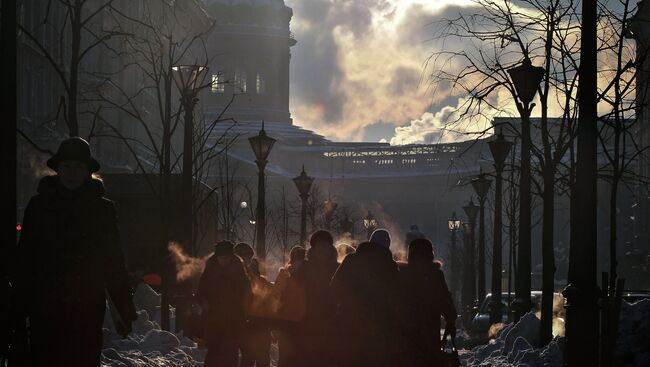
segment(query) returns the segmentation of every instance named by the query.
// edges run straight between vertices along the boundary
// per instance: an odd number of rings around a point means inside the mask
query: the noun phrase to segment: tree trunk
[[[554,198],[555,194],[554,181],[555,171],[550,167],[546,167],[543,172],[544,180],[543,207],[542,253],[543,263],[542,286],[541,320],[540,331],[540,345],[545,345],[552,340],[552,336],[553,303],[554,293],[554,276],[556,271],[554,253]]]
[[[610,195],[610,263],[609,286],[609,292],[614,292],[617,279],[617,238],[617,203],[618,177],[613,177]],[[610,293],[608,294],[611,296],[614,294]]]

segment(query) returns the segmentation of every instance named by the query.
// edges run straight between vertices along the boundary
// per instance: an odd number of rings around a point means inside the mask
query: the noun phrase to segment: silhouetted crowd
[[[440,358],[440,317],[444,317],[453,337],[456,312],[439,263],[434,262],[433,245],[412,227],[406,263],[396,263],[390,250],[390,236],[386,230],[376,230],[368,241],[355,248],[347,246],[334,247],[331,233],[317,230],[311,237],[308,251],[299,246],[292,249],[289,263],[281,269],[274,285],[263,276],[252,248],[246,243],[219,242],[207,262],[195,294],[202,310],[197,335],[207,347],[205,367],[220,366],[265,367],[270,365],[269,352],[273,339],[278,341],[280,367],[344,366],[435,366]],[[50,366],[99,366],[102,346],[102,327],[108,296],[117,333],[126,339],[137,316],[133,300],[133,289],[120,244],[114,203],[105,197],[103,183],[93,175],[101,166],[92,156],[88,142],[78,137],[65,140],[46,164],[57,174],[41,178],[36,196],[32,197],[25,211],[20,238],[9,274],[11,292],[9,333],[2,333],[2,345],[11,345],[9,365]]]
[[[431,241],[417,236],[408,243],[408,262],[396,262],[390,249],[390,235],[386,230],[377,229],[368,240],[355,248],[351,246],[335,247],[330,233],[321,229],[311,236],[308,251],[298,245],[291,250],[289,263],[280,269],[274,285],[262,275],[252,248],[248,244],[223,241],[216,244],[214,255],[209,258],[195,294],[202,308],[200,337],[208,349],[205,366],[251,366],[266,367],[270,365],[269,352],[273,340],[278,340],[279,367],[374,366],[435,366],[441,363],[441,317],[445,318],[446,328],[454,337],[457,314],[439,262],[435,261]]]

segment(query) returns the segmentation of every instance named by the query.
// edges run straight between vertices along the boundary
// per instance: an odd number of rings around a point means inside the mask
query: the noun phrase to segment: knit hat
[[[61,161],[77,161],[86,163],[89,171],[93,173],[100,169],[100,164],[91,155],[89,143],[81,137],[73,137],[62,141],[55,155],[50,158],[47,162],[48,167],[56,171]]]
[[[234,246],[233,242],[225,240],[218,242],[215,246],[214,256],[223,256],[234,255]]]
[[[369,240],[371,242],[382,246],[388,249],[390,249],[390,245],[391,241],[389,232],[387,230],[383,229],[376,229],[372,234]]]

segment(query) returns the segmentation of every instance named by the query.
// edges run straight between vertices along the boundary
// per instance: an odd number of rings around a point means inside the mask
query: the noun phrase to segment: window
[[[223,74],[213,74],[212,76],[211,91],[213,93],[224,93],[225,91],[225,79]]]
[[[234,85],[235,89],[235,93],[246,93],[247,90],[246,85],[247,81],[246,72],[243,70],[238,70],[235,72]]]
[[[266,85],[264,77],[262,75],[258,73],[256,79],[256,90],[257,94],[264,94],[266,91]]]

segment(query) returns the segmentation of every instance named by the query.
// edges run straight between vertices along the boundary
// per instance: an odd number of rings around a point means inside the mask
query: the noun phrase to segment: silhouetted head
[[[432,243],[427,239],[416,239],[411,242],[409,246],[408,253],[408,263],[411,264],[417,263],[420,264],[431,264],[434,259],[434,255]]]
[[[311,235],[310,240],[310,245],[312,248],[322,246],[332,247],[334,242],[332,235],[328,231],[324,230],[318,230]]]
[[[87,141],[79,137],[73,137],[62,141],[56,153],[47,162],[47,166],[57,172],[61,185],[69,190],[76,190],[82,186],[91,179],[91,174],[99,170],[100,166],[98,162],[91,156],[90,147]]]
[[[290,251],[290,258],[289,263],[293,265],[299,262],[304,260],[306,256],[306,251],[304,247],[300,246],[294,246]]]
[[[382,246],[388,249],[390,249],[390,245],[391,241],[389,232],[387,230],[383,229],[376,229],[372,234],[369,240],[371,242]]]
[[[254,255],[254,251],[252,247],[248,244],[243,242],[241,242],[234,246],[234,254],[238,256],[244,260],[245,262],[249,262],[253,257]]]
[[[221,256],[229,256],[234,255],[234,243],[231,241],[225,240],[223,241],[219,241],[215,246],[215,248],[214,255],[218,257]]]

